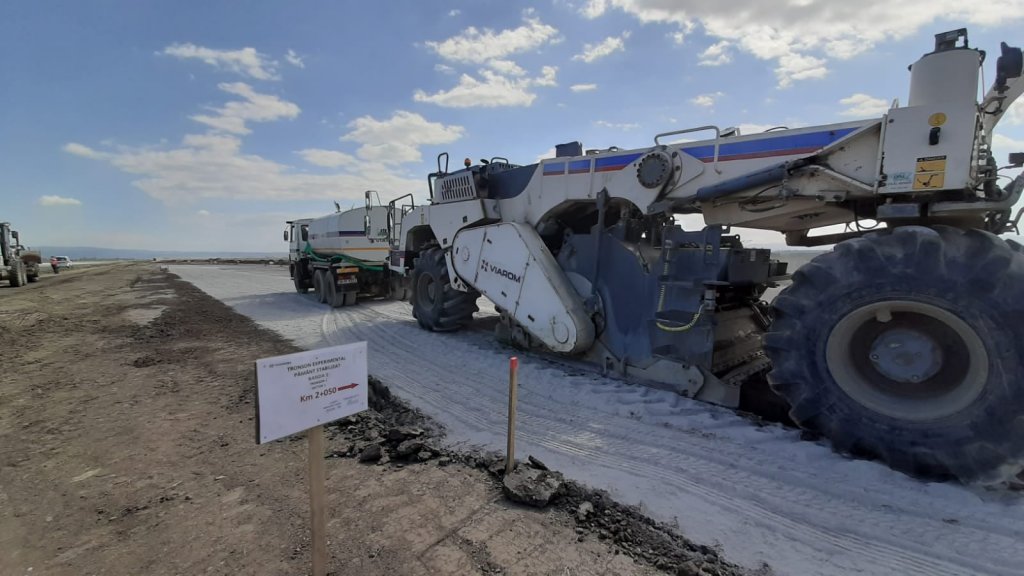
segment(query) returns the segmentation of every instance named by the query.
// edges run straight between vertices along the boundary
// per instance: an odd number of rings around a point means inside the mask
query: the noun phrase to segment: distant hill
[[[57,255],[69,257],[72,261],[79,260],[150,260],[154,258],[161,259],[206,259],[210,258],[263,259],[287,258],[287,252],[239,252],[152,250],[120,249],[92,247],[77,247],[31,246],[30,249],[40,251],[45,259]]]

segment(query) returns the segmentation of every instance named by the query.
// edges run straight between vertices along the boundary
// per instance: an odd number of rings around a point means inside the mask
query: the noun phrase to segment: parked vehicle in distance
[[[71,259],[65,256],[54,256],[50,258],[50,263],[54,273],[58,274],[60,269],[69,269],[72,267],[72,263]]]
[[[0,281],[8,280],[11,287],[19,287],[31,282],[37,281],[39,274],[39,266],[41,257],[39,252],[29,250],[20,243],[19,233],[11,229],[9,222],[0,222]]]

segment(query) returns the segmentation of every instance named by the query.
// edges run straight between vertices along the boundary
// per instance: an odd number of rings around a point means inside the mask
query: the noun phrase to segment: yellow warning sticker
[[[915,170],[916,173],[931,172],[944,172],[946,167],[946,156],[935,156],[929,157],[917,158]]]
[[[912,189],[917,190],[940,189],[944,188],[944,179],[946,164],[946,156],[932,156],[930,157],[921,157],[916,159],[914,179]]]
[[[942,189],[944,186],[944,172],[933,172],[931,173],[919,173],[915,174],[913,188],[914,190],[937,189]]]
[[[934,127],[938,127],[944,125],[947,120],[947,116],[943,113],[939,112],[931,115],[928,120],[929,124]]]

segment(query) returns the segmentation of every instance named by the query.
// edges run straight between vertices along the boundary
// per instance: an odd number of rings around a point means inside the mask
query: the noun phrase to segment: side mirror
[[[11,236],[16,242],[19,238],[19,233],[16,231],[11,231]]]
[[[285,230],[283,236],[285,242],[289,241],[289,234],[288,230]]]

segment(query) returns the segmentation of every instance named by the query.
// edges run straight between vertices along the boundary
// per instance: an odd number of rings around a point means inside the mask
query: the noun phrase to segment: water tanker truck
[[[404,299],[405,291],[400,277],[392,274],[388,266],[390,247],[389,239],[394,235],[395,226],[400,226],[402,215],[411,207],[412,195],[402,197],[411,203],[403,210],[394,202],[383,206],[376,191],[367,191],[364,196],[365,206],[342,211],[337,205],[334,213],[316,218],[288,221],[283,237],[289,244],[289,272],[297,292],[305,293],[312,289],[318,301],[333,307],[354,305],[360,295],[367,297],[390,297]]]

